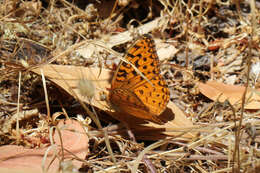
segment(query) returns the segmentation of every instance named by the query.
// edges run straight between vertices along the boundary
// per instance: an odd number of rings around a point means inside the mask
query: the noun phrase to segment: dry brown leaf
[[[18,172],[15,170],[25,170],[31,172],[42,172],[41,166],[43,157],[45,152],[46,152],[47,148],[37,149],[29,149],[22,146],[12,145],[6,145],[0,147],[0,167],[1,172],[6,170],[14,172]],[[88,139],[83,128],[81,126],[78,121],[72,120],[66,120],[65,123],[62,119],[57,126],[61,132],[61,136],[63,143],[64,153],[66,160],[72,158],[76,158],[70,154],[66,150],[71,152],[79,158],[84,159],[88,151]],[[49,172],[56,172],[59,167],[59,161],[57,157],[51,165]],[[49,153],[45,163],[45,168],[49,164],[51,160],[54,153],[55,153],[53,148]],[[54,138],[55,144],[60,145],[60,141],[57,130],[55,131]],[[73,159],[73,164],[78,168],[81,166],[82,162]],[[60,147],[55,150],[59,151]],[[61,157],[60,152],[58,157]]]
[[[147,127],[158,128],[153,130],[164,129],[163,133],[164,135],[175,136],[182,132],[176,132],[176,129],[180,130],[181,128],[182,130],[186,127],[188,128],[187,131],[193,127],[191,122],[185,115],[175,104],[170,102],[167,109],[164,114],[160,116],[164,120],[168,122],[163,125],[159,125],[151,122],[147,124],[145,121],[132,116],[123,115],[113,112],[107,102],[100,99],[100,93],[104,92],[107,96],[108,92],[107,89],[110,88],[110,83],[112,75],[110,70],[102,69],[101,74],[99,68],[86,68],[74,66],[52,65],[46,65],[31,71],[40,74],[40,69],[42,69],[45,76],[52,81],[65,90],[74,97],[78,98],[82,101],[89,101],[81,95],[79,90],[77,86],[80,79],[86,79],[93,82],[96,89],[95,95],[91,102],[92,105],[100,109],[105,111],[120,121],[126,122],[137,129],[143,130],[144,124]],[[195,136],[191,133],[187,133],[184,137],[192,137]],[[176,127],[175,131],[171,130]],[[153,136],[157,136],[154,133],[153,131]],[[146,134],[142,132],[141,135]],[[136,137],[139,135],[135,133]]]
[[[227,100],[232,104],[237,104],[235,103],[241,104],[241,102],[242,96],[245,90],[245,87],[236,85],[229,85],[221,83],[219,83],[215,81],[210,81],[205,84],[203,83],[199,83],[199,88],[201,93],[212,100],[217,101],[223,102],[226,100]],[[247,109],[260,109],[260,99],[259,92],[257,95],[257,93],[259,90],[248,89],[246,100],[247,100],[245,107]]]
[[[77,66],[55,65],[45,65],[38,68],[31,70],[34,72],[40,75],[41,75],[41,69],[42,69],[45,76],[46,77],[75,98],[79,98],[82,101],[89,103],[89,99],[83,96],[82,96],[80,91],[79,90],[78,85],[80,80],[85,79],[86,79],[93,83],[96,91],[94,97],[91,101],[91,104],[97,107],[102,110],[108,111],[108,106],[106,102],[100,100],[100,96],[102,92],[107,92],[107,88],[111,88],[109,83],[111,76],[109,71],[107,70],[102,70],[100,74],[100,68],[86,68]]]

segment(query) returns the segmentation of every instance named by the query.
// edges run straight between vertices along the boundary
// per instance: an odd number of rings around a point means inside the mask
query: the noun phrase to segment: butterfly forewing
[[[125,58],[130,64],[122,61],[120,63],[117,70],[117,74],[115,75],[113,80],[112,87],[113,89],[113,84],[118,87],[122,88],[131,88],[141,82],[143,82],[143,77],[133,68],[131,64],[134,64],[133,65],[148,79],[152,77],[156,74],[159,74],[158,63],[159,65],[159,60],[156,52],[155,45],[153,40],[149,35],[145,35],[136,41],[134,45],[127,51]]]

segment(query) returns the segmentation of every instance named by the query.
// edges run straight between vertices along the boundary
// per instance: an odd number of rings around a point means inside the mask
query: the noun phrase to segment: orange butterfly
[[[157,123],[162,125],[162,121],[158,117],[166,108],[169,101],[170,95],[169,90],[167,86],[165,81],[159,72],[159,61],[158,56],[156,52],[155,45],[154,41],[151,36],[145,34],[136,41],[132,47],[128,50],[126,54],[125,59],[134,65],[147,79],[145,79],[128,63],[121,61],[114,75],[112,80],[111,89],[109,95],[109,100],[113,107],[117,110],[137,117],[143,119],[149,120]]]

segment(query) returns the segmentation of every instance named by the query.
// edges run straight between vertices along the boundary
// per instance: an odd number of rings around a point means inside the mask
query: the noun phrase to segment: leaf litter
[[[256,172],[259,167],[259,69],[259,1],[195,1],[191,2],[181,1],[169,2],[159,0],[157,1],[104,1],[89,3],[70,3],[66,1],[55,1],[51,3],[40,1],[5,1],[0,4],[0,24],[1,42],[0,53],[1,119],[0,139],[1,144],[0,167],[11,169],[8,164],[17,165],[14,170],[42,170],[46,172],[137,172]],[[118,115],[111,109],[106,97],[109,90],[114,65],[123,55],[125,51],[135,38],[148,32],[154,37],[160,61],[161,71],[166,80],[171,91],[171,101],[162,117],[169,121],[162,126],[124,115]],[[66,128],[66,123],[60,126],[65,119],[76,123],[82,130],[70,129],[74,137],[62,137],[62,129]],[[130,140],[126,128],[120,121],[127,121],[130,125],[137,142]],[[23,154],[25,150],[31,153],[40,153],[37,159],[29,158]],[[53,162],[48,160],[49,151],[54,148]],[[62,141],[63,145],[52,138],[57,135]],[[83,150],[77,140],[85,144]],[[76,152],[72,146],[80,147]],[[70,153],[70,157],[65,157],[64,153]],[[46,80],[43,84],[42,75]],[[19,72],[21,76],[19,85]]]

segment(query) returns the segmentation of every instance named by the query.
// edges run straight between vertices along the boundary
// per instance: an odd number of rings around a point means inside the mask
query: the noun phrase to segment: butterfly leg
[[[135,136],[134,135],[134,134],[129,126],[126,122],[123,122],[124,126],[125,125],[127,131],[128,137],[129,135],[130,140],[136,143],[137,143],[136,140]]]

